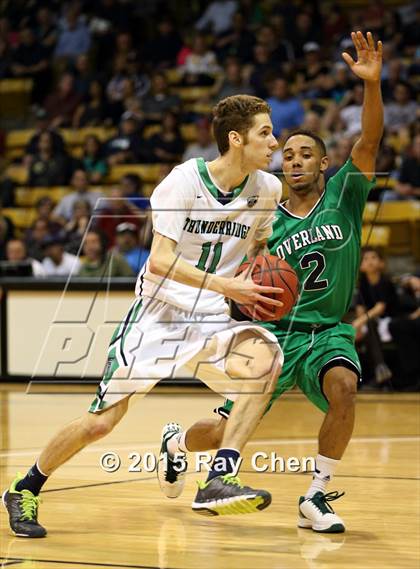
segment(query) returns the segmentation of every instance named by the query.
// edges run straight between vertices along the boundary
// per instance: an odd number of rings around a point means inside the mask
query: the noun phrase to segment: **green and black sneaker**
[[[192,505],[192,509],[199,514],[213,516],[218,515],[247,514],[257,512],[267,508],[270,504],[272,499],[270,493],[264,490],[257,490],[241,484],[240,479],[232,474],[229,474],[216,477],[207,482],[198,482],[199,489]]]
[[[345,494],[344,492],[340,493],[336,491],[325,494],[319,490],[310,498],[306,499],[302,496],[299,500],[299,510],[298,527],[311,529],[316,532],[323,533],[341,533],[345,531],[344,522],[334,511],[329,503],[336,500]]]
[[[46,536],[47,532],[45,528],[40,525],[37,520],[37,515],[40,498],[35,496],[31,491],[25,489],[21,491],[15,490],[17,483],[24,478],[19,473],[12,483],[9,489],[4,492],[2,497],[3,503],[9,514],[9,523],[12,530],[15,535],[21,537],[38,538]]]

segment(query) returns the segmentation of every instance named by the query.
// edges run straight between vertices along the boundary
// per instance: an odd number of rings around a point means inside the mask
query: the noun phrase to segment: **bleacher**
[[[362,243],[379,247],[389,254],[398,255],[413,255],[416,260],[420,261],[420,203],[413,201],[402,202],[368,202],[363,219]],[[65,195],[71,191],[69,187],[32,188],[27,186],[28,169],[18,163],[24,152],[25,146],[34,133],[34,129],[26,129],[9,130],[6,137],[5,148],[6,167],[4,175],[12,180],[17,186],[15,193],[15,208],[4,209],[4,213],[12,219],[18,229],[24,230],[32,224],[35,214],[34,206],[41,196],[50,196],[56,204]],[[95,190],[100,189],[106,196],[112,186],[128,173],[138,174],[144,182],[143,192],[146,197],[150,196],[159,177],[160,164],[126,164],[112,167],[101,186],[91,187]],[[0,80],[0,101],[1,115],[5,109],[11,116],[26,116],[32,82],[27,80],[8,80]],[[176,86],[180,76],[176,70],[167,70],[167,76],[171,85],[171,91],[181,98],[186,111],[210,113],[211,105],[205,101],[210,99],[211,87],[182,87]],[[85,138],[89,135],[96,135],[102,142],[114,136],[118,129],[106,127],[88,127],[77,129],[64,128],[60,130],[70,154],[77,158],[81,157]],[[181,124],[181,134],[187,143],[193,141],[195,136],[195,126],[191,124]],[[395,180],[387,177],[378,177],[377,187],[391,189],[395,184]],[[146,138],[159,131],[160,125],[147,126],[144,134]],[[330,100],[317,99],[315,104],[327,106]],[[305,105],[308,109],[312,101],[306,101]]]

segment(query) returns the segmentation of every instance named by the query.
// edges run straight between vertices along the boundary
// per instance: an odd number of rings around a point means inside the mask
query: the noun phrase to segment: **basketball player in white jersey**
[[[149,259],[137,282],[136,299],[111,339],[104,376],[89,411],[59,431],[43,451],[35,464],[24,477],[18,475],[2,498],[9,513],[10,525],[16,535],[26,537],[43,537],[47,532],[37,521],[39,493],[44,483],[54,471],[87,445],[108,434],[126,413],[130,396],[136,393],[146,394],[161,378],[197,377],[214,390],[236,401],[227,423],[222,442],[206,482],[201,483],[193,505],[196,512],[209,514],[248,513],[265,509],[271,502],[270,493],[243,486],[235,474],[241,451],[258,423],[268,403],[281,368],[283,357],[275,336],[256,324],[231,320],[225,298],[229,298],[240,304],[257,305],[257,311],[262,318],[269,312],[269,305],[282,305],[281,301],[261,295],[272,293],[282,294],[282,289],[257,285],[245,276],[235,277],[235,272],[246,254],[251,257],[264,248],[270,233],[275,209],[281,197],[281,182],[275,177],[259,169],[267,167],[277,143],[273,135],[269,106],[261,99],[243,95],[226,98],[215,107],[213,127],[221,156],[207,164],[201,159],[194,159],[176,167],[156,188],[151,198],[154,236]],[[161,474],[167,477],[175,473],[170,460]],[[264,300],[265,308],[257,304]]]

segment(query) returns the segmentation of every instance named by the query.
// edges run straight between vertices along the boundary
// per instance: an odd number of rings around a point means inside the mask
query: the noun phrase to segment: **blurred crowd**
[[[381,251],[373,247],[367,246],[362,249],[359,284],[354,306],[354,317],[351,322],[356,332],[356,345],[361,359],[363,372],[363,385],[380,389],[393,387],[402,390],[420,390],[420,356],[418,348],[420,344],[420,272],[413,274],[404,274],[395,279],[386,273],[386,261]]]
[[[0,258],[11,263],[29,263],[34,276],[135,276],[149,254],[151,231],[147,215],[148,201],[143,194],[143,181],[138,174],[128,173],[105,196],[102,189],[113,166],[143,163],[160,165],[160,180],[180,161],[200,156],[212,161],[218,154],[211,132],[211,106],[224,97],[241,93],[254,94],[270,102],[275,135],[280,143],[291,129],[303,126],[325,139],[331,164],[325,176],[328,180],[346,160],[360,132],[363,89],[341,57],[343,50],[355,56],[350,36],[352,30],[370,31],[384,43],[382,85],[385,110],[385,131],[377,161],[378,187],[371,192],[370,200],[420,199],[420,117],[417,103],[420,74],[420,3],[414,2],[392,6],[379,0],[358,5],[299,0],[294,2],[231,0],[166,2],[157,0],[69,0],[14,0],[0,3],[0,78],[32,78],[31,113],[35,132],[16,161],[27,169],[29,187],[71,186],[71,193],[54,202],[53,193],[38,200],[34,224],[22,235],[0,210]],[[367,251],[363,256],[361,286],[354,324],[373,384],[386,383],[392,373],[381,348],[397,339],[401,350],[419,339],[418,322],[419,277],[414,275],[398,281],[396,296],[383,299],[393,287],[382,286],[383,265],[378,252]],[[66,146],[60,128],[113,127],[116,132],[105,141],[93,135],[86,136],[81,152],[76,155]],[[12,181],[3,176],[0,180],[2,206],[13,206],[14,190]],[[198,88],[194,106],[180,96],[181,89]],[[196,139],[188,144],[183,136],[181,125],[193,125]],[[282,156],[278,149],[269,168],[281,172]],[[371,280],[369,267],[376,254],[378,265]],[[416,367],[404,371],[407,377],[420,375]],[[374,308],[374,317],[366,319],[363,314]],[[401,352],[399,361],[409,364],[409,358]]]

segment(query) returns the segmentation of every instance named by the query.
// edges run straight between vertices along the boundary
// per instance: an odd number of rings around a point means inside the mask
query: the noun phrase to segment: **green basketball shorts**
[[[300,331],[289,331],[269,328],[275,335],[284,353],[284,362],[281,374],[267,410],[268,411],[273,403],[281,394],[297,385],[310,401],[325,413],[328,409],[328,402],[323,392],[323,380],[327,371],[333,367],[342,366],[354,371],[359,379],[361,378],[361,369],[359,359],[354,344],[355,329],[350,325],[343,323],[338,324],[319,331],[306,332]],[[231,400],[226,400],[224,405],[214,410],[222,416],[227,417],[233,404]]]

